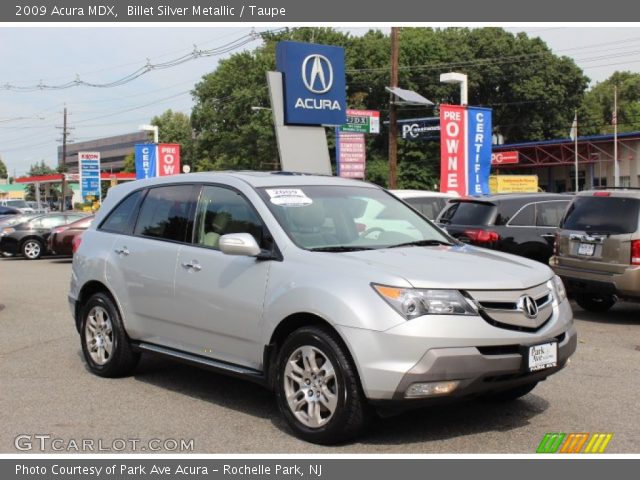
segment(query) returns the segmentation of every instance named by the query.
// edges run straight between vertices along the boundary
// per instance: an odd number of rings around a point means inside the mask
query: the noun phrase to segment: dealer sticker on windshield
[[[529,371],[537,371],[549,368],[557,367],[557,342],[546,343],[529,347],[528,363]]]
[[[314,202],[300,189],[295,189],[280,188],[276,189],[265,189],[270,198],[271,203],[280,206],[290,206],[294,207],[311,205]]]

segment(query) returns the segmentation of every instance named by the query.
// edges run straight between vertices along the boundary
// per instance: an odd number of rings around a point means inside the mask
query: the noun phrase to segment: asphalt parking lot
[[[354,443],[335,447],[320,447],[297,440],[289,432],[271,393],[253,384],[154,358],[143,358],[134,376],[122,379],[102,379],[90,374],[84,366],[78,337],[69,312],[66,299],[71,267],[70,259],[50,258],[34,261],[6,257],[0,263],[0,453],[16,453],[15,440],[20,435],[47,435],[64,440],[56,446],[66,448],[83,439],[103,440],[102,446],[120,448],[117,439],[127,440],[125,451],[131,451],[129,439],[139,439],[142,446],[152,439],[193,440],[193,452],[208,453],[533,453],[546,432],[610,432],[614,434],[606,453],[639,453],[640,445],[640,305],[620,303],[605,315],[590,314],[573,305],[579,337],[578,350],[569,367],[538,386],[532,393],[513,403],[501,404],[477,401],[420,410],[373,422],[368,431]],[[38,453],[39,441],[33,441],[33,453]]]

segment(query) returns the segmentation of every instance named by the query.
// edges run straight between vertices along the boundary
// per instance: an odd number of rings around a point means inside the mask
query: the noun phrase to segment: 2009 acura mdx
[[[332,177],[262,172],[196,173],[138,181],[112,188],[95,220],[76,245],[69,298],[87,365],[97,376],[114,377],[131,373],[141,353],[150,352],[258,382],[275,391],[280,410],[297,436],[316,443],[336,443],[356,435],[365,424],[369,407],[412,407],[443,399],[487,395],[513,400],[528,393],[540,382],[563,367],[576,347],[576,332],[562,282],[547,266],[527,259],[459,243],[386,191],[368,183]],[[369,219],[365,212],[384,209],[385,215]]]

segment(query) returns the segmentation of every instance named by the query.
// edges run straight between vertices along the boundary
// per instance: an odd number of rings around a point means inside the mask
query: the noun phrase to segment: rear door
[[[176,334],[179,317],[189,313],[176,308],[174,293],[174,281],[178,252],[181,246],[190,239],[193,222],[192,218],[195,201],[195,186],[188,184],[153,187],[149,189],[141,203],[134,228],[125,235],[115,235],[107,263],[107,278],[121,304],[121,309],[126,317],[127,331],[132,338],[163,345],[171,344]]]
[[[637,231],[640,211],[640,200],[615,196],[604,196],[607,192],[598,192],[597,196],[577,196],[568,209],[559,234],[558,257],[558,265],[570,268],[588,269],[605,273],[622,273],[630,262],[632,234]]]

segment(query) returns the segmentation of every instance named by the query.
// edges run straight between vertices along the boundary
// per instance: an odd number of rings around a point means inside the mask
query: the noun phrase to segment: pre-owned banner
[[[492,110],[487,108],[458,106],[454,105],[440,105],[441,172],[440,191],[450,193],[454,192],[461,196],[489,194],[489,177],[491,165]]]
[[[441,144],[441,173],[440,192],[456,193],[460,196],[466,196],[467,192],[466,169],[467,171],[466,158],[466,110],[464,106],[446,105],[440,105],[440,112]]]
[[[468,195],[472,195],[489,194],[489,179],[491,163],[492,110],[487,108],[471,107],[467,107],[467,124],[468,128],[467,157],[468,171],[467,180],[467,191]]]
[[[180,144],[158,144],[158,176],[165,176],[180,174]]]
[[[156,158],[157,150],[155,144],[135,144],[135,155],[136,179],[141,179],[152,178],[156,176],[156,166],[157,162]]]

